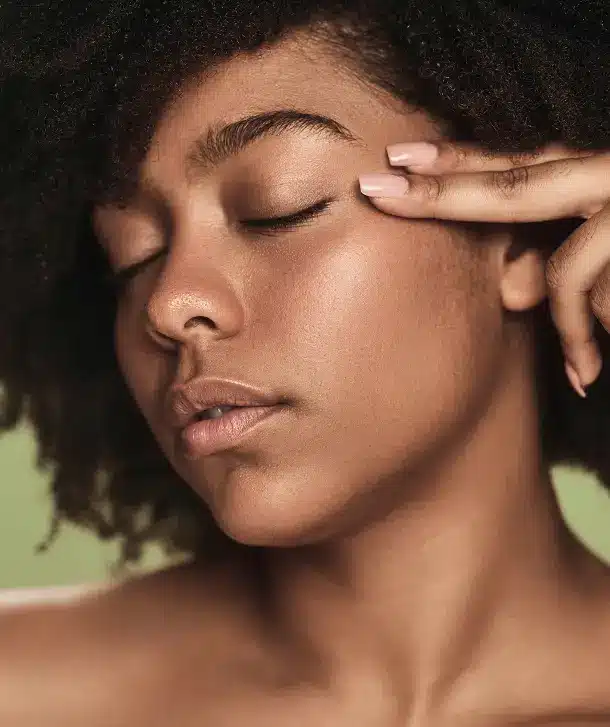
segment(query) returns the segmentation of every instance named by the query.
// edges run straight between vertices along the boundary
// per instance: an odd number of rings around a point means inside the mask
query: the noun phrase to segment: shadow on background
[[[36,455],[34,440],[26,428],[0,437],[0,588],[75,584],[109,579],[111,567],[118,558],[118,546],[112,542],[100,542],[92,535],[74,526],[65,525],[53,546],[46,553],[36,554],[36,546],[47,534],[51,518],[51,506],[48,491],[48,475],[33,468]],[[587,546],[601,558],[610,563],[610,497],[592,476],[580,471],[556,468],[553,473],[561,507],[568,524]],[[126,573],[153,570],[168,563],[159,547],[151,546],[146,551],[141,565],[136,569],[132,567]]]

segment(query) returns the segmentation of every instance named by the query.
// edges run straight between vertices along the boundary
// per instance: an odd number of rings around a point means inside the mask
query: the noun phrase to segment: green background
[[[35,470],[36,447],[32,437],[26,428],[0,436],[0,588],[75,584],[110,579],[110,567],[118,558],[118,544],[111,542],[100,543],[91,535],[72,526],[64,525],[55,543],[46,553],[36,554],[35,547],[47,534],[50,522],[51,508],[48,490],[49,474]],[[610,498],[593,477],[581,471],[556,468],[553,475],[558,497],[567,522],[589,548],[610,563]],[[142,566],[130,572],[155,569],[167,562],[158,548],[152,546],[146,552]]]

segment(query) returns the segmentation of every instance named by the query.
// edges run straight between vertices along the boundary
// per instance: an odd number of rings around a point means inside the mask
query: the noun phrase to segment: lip
[[[193,379],[185,383],[174,385],[169,392],[169,416],[172,423],[176,428],[183,429],[194,423],[196,418],[203,410],[217,406],[226,405],[252,408],[269,407],[288,402],[275,393],[261,390],[244,383],[230,380],[206,377]]]
[[[236,445],[245,435],[274,414],[282,410],[284,406],[280,404],[268,406],[256,406],[234,409],[215,419],[199,420],[192,420],[180,433],[180,442],[185,455],[189,460],[210,455]]]

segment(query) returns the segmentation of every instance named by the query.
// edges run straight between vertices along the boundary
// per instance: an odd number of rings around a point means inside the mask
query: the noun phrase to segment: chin
[[[212,514],[219,528],[229,537],[238,543],[248,546],[289,548],[310,545],[322,539],[321,531],[326,529],[321,524],[320,519],[313,513],[304,512],[295,505],[291,507],[288,503],[281,509],[263,502],[254,504],[250,507],[244,504],[237,506],[226,505],[220,508],[212,508]]]
[[[318,530],[315,522],[312,523],[310,518],[298,517],[296,513],[279,513],[274,509],[262,507],[248,508],[213,510],[212,514],[219,528],[229,537],[237,543],[248,546],[289,548],[311,544],[319,539],[313,534]]]
[[[219,528],[230,538],[242,545],[266,547],[294,547],[314,544],[332,535],[334,530],[333,525],[340,516],[342,503],[329,501],[329,495],[332,489],[313,478],[284,473],[277,477],[253,469],[248,471],[236,470],[222,480],[211,483],[209,478],[205,484],[191,482],[191,486],[202,496]],[[324,492],[326,497],[319,497]]]

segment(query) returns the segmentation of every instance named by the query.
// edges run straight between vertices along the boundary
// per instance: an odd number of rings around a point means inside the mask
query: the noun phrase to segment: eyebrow
[[[308,113],[293,109],[280,109],[247,116],[227,124],[219,124],[212,126],[195,139],[187,153],[185,160],[187,179],[190,183],[210,172],[214,167],[243,151],[250,143],[269,135],[278,136],[291,131],[323,134],[332,139],[350,143],[365,147],[364,141],[336,120],[324,115]],[[140,179],[130,191],[117,200],[124,206],[128,206],[137,199],[150,201],[159,215],[165,218],[167,214],[167,206],[163,195],[157,186],[151,179],[145,177]]]
[[[248,145],[257,140],[270,135],[280,135],[289,131],[318,133],[333,139],[350,143],[365,144],[362,140],[333,118],[322,115],[303,112],[293,109],[281,109],[248,116],[225,125],[213,126],[194,141],[186,157],[187,172],[189,177],[207,173],[214,167],[243,151]]]

